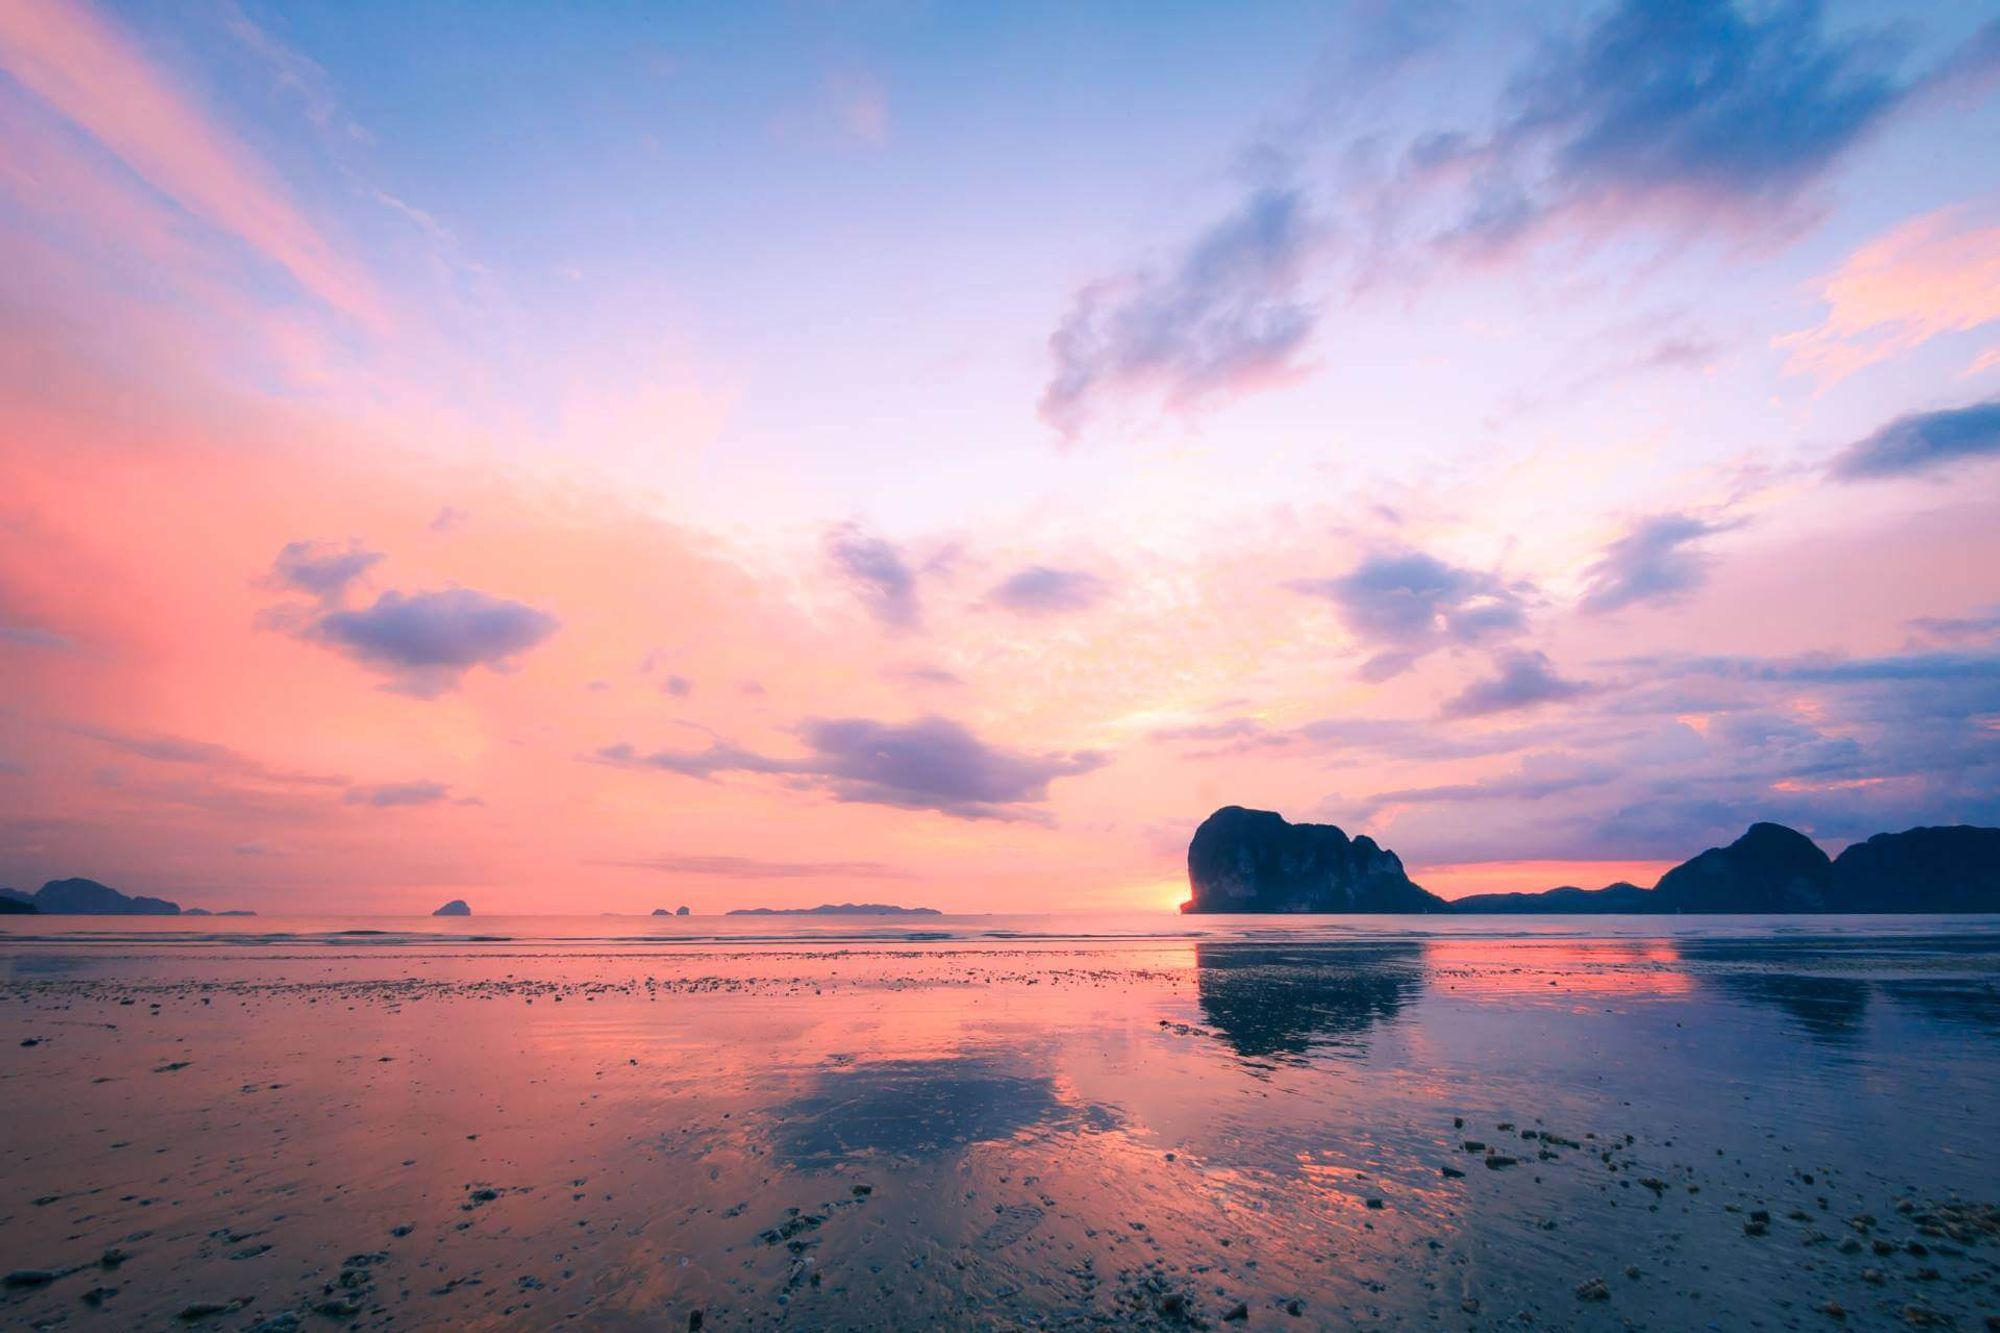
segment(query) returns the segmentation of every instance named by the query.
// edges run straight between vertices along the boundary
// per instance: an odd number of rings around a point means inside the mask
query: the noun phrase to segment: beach
[[[1,1324],[22,1328],[406,1329],[1501,1327],[1651,1328],[1992,1327],[2000,1305],[2000,927],[1927,919],[1243,920],[945,918],[920,924],[525,918],[441,922],[15,920],[0,937],[0,1095],[9,1145],[0,1174]]]

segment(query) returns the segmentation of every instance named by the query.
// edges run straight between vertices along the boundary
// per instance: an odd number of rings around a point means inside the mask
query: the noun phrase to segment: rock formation
[[[1654,888],[1656,910],[1692,913],[1764,913],[1827,911],[1831,861],[1817,845],[1798,831],[1772,823],[1757,823],[1727,847],[1709,849],[1663,875]]]
[[[1620,882],[1595,891],[1567,886],[1541,892],[1479,893],[1446,904],[1409,881],[1398,858],[1365,836],[1349,840],[1337,826],[1288,823],[1275,813],[1226,806],[1199,826],[1188,850],[1191,897],[1182,912],[1406,912],[1598,914],[1969,913],[2000,913],[2000,829],[1967,826],[1927,827],[1876,835],[1831,860],[1808,836],[1782,825],[1760,821],[1728,846],[1708,849],[1664,874],[1652,890]]]
[[[446,903],[436,910],[432,915],[438,917],[463,917],[473,915],[469,906],[463,899],[455,899]]]
[[[1216,811],[1199,825],[1187,850],[1191,897],[1180,909],[1185,913],[1406,913],[1448,911],[1446,903],[1410,881],[1398,857],[1365,836],[1352,839],[1333,825],[1292,824],[1276,813],[1231,806]]]
[[[1828,896],[1830,911],[1862,913],[1920,912],[1951,913],[2000,912],[2000,829],[1960,826],[1914,828],[1900,833],[1881,833],[1845,849],[1833,864]]]

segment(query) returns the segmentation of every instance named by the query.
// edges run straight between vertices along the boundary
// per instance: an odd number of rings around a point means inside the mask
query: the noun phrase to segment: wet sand
[[[1931,935],[1610,938],[1440,937],[613,944],[594,941],[0,939],[0,1100],[8,1135],[0,1181],[0,1325],[92,1329],[488,1329],[1278,1327],[2000,1328],[2000,933]]]

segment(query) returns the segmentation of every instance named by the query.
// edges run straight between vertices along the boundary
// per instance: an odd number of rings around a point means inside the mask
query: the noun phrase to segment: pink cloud
[[[84,4],[39,0],[9,0],[0,6],[0,67],[54,110],[88,133],[150,184],[192,214],[232,234],[289,272],[304,289],[377,332],[390,324],[385,308],[368,277],[342,259],[293,205],[248,148],[212,120],[122,33]]]
[[[1817,325],[1776,338],[1775,344],[1790,351],[1786,369],[1830,383],[1910,351],[1939,336],[1970,331],[2000,319],[2000,226],[1970,226],[1964,208],[1951,208],[1914,218],[1862,247],[1815,285],[1827,310]],[[1975,369],[1988,364],[1990,353],[1975,363]]]

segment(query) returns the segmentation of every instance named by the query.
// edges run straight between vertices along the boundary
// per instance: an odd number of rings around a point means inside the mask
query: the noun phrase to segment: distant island
[[[825,904],[809,908],[779,908],[761,907],[730,910],[726,915],[781,916],[937,916],[942,914],[937,909],[879,904]]]
[[[129,896],[104,884],[85,878],[68,878],[48,881],[32,897],[8,889],[7,894],[19,901],[31,903],[42,914],[81,915],[180,915],[182,908],[172,901],[146,896]]]
[[[651,914],[656,917],[673,916],[690,916],[690,910],[687,906],[683,905],[671,911],[663,907],[654,909]]]
[[[1410,881],[1398,856],[1365,836],[1351,838],[1334,825],[1292,824],[1276,813],[1231,806],[1218,810],[1199,825],[1187,850],[1191,895],[1182,913],[1418,913],[1491,914],[2000,913],[2000,829],[1965,826],[1924,827],[1872,836],[1830,859],[1808,836],[1782,825],[1760,821],[1729,846],[1709,849],[1670,870],[1650,889],[1622,882],[1592,890],[1567,885],[1540,892],[1490,893],[1447,902]]]
[[[431,914],[435,917],[464,917],[472,915],[472,911],[468,904],[462,899],[454,899],[444,904]]]

